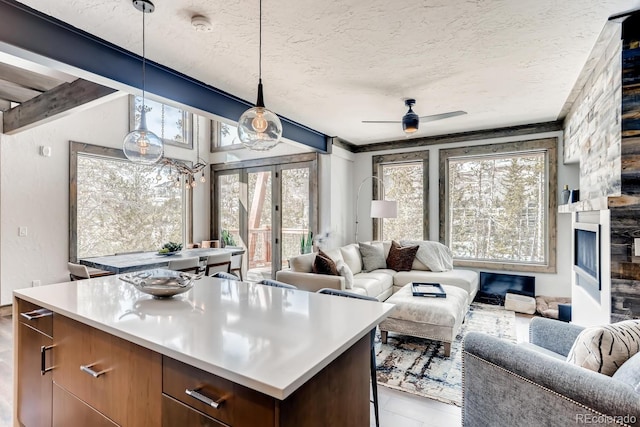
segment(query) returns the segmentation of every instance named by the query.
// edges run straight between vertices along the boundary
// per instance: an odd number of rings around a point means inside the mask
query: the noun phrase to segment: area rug
[[[459,333],[451,347],[451,355],[448,359],[443,356],[444,346],[441,342],[401,335],[389,331],[387,344],[382,344],[378,333],[376,340],[377,381],[379,385],[419,395],[450,404],[461,406],[462,340],[466,333],[474,330],[516,342],[515,312],[504,310],[504,307],[473,302]]]

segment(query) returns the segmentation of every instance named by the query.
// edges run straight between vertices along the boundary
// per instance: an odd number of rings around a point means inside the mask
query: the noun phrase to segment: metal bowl
[[[201,278],[202,274],[197,275],[188,273],[164,269],[153,269],[126,274],[119,277],[121,280],[131,284],[137,289],[144,293],[151,295],[155,298],[169,298],[188,291],[193,287],[193,282]]]

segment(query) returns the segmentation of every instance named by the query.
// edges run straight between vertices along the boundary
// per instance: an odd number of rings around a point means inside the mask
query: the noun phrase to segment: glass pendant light
[[[276,114],[265,108],[263,97],[263,89],[261,77],[261,56],[262,34],[262,0],[260,0],[259,41],[259,75],[258,92],[256,106],[244,112],[241,116],[238,122],[238,136],[242,144],[247,148],[258,151],[265,151],[275,147],[278,143],[282,135],[282,125],[280,120]]]
[[[155,8],[152,2],[148,0],[133,0],[133,6],[143,14],[142,37],[143,52],[142,57],[142,106],[140,114],[140,121],[136,129],[125,136],[123,143],[123,150],[125,155],[130,161],[139,163],[152,164],[157,162],[163,155],[163,143],[161,139],[147,128],[146,118],[145,95],[145,14],[153,12]]]

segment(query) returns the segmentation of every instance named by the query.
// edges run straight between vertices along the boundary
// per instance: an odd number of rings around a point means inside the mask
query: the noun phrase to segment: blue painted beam
[[[39,12],[13,0],[0,0],[0,41],[20,49],[81,69],[110,80],[141,89],[141,77],[142,57],[59,20]],[[253,104],[162,65],[146,60],[145,85],[148,92],[237,122],[242,113]],[[283,137],[303,144],[322,152],[327,152],[329,137],[286,118],[280,116],[283,126]]]

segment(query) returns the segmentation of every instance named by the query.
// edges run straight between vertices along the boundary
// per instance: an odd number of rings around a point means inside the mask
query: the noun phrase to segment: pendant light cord
[[[142,34],[142,40],[143,44],[142,49],[142,106],[143,112],[145,109],[145,60],[146,56],[145,45],[145,27],[146,3],[143,3],[142,6],[143,23]]]
[[[262,43],[262,0],[260,0],[259,3],[259,80],[261,83],[261,57],[262,47],[261,49]]]

